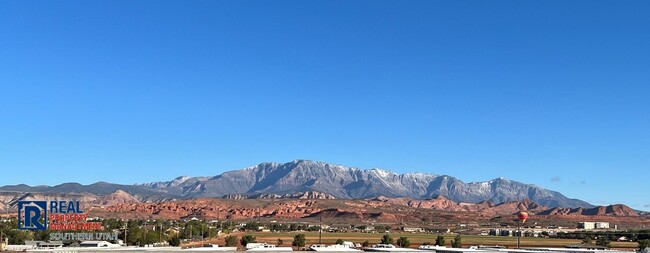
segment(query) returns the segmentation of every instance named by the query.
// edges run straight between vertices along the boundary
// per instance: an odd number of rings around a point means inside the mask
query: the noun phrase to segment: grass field
[[[338,239],[360,243],[368,240],[370,244],[375,244],[379,243],[383,234],[379,233],[322,233],[322,242],[328,244],[333,244]],[[497,245],[506,246],[510,248],[516,247],[517,241],[517,237],[487,236],[462,235],[462,241],[463,247],[468,247],[474,245]],[[572,244],[580,243],[580,240],[563,239],[543,238],[521,237],[521,247],[562,247]],[[266,242],[276,244],[279,239],[283,240],[283,245],[289,246],[293,240],[293,237],[300,232],[284,233],[258,232],[244,234],[256,236],[258,242]],[[391,237],[395,240],[402,236],[406,236],[410,242],[412,247],[416,247],[426,242],[433,244],[438,234],[421,234],[399,233],[390,233]],[[631,242],[612,242],[612,248],[633,250],[637,247],[637,243]],[[302,232],[306,235],[307,245],[319,242],[319,232]],[[450,234],[444,234],[447,246],[449,246],[456,235]]]

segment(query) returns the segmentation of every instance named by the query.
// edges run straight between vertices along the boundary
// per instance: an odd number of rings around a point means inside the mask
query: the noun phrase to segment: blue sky
[[[424,172],[453,175],[465,181],[484,181],[500,176],[549,188],[597,204],[624,203],[638,209],[650,209],[647,184],[650,155],[650,2],[644,1],[2,1],[0,11],[0,184],[52,185],[72,181],[84,183],[103,181],[127,184],[165,180],[182,175],[198,176],[213,175],[267,161],[316,160],[364,168],[382,168],[401,172]]]

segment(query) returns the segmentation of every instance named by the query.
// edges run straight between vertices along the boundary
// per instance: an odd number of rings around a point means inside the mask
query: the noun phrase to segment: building
[[[452,231],[448,228],[428,228],[424,230],[428,233],[433,233],[440,234],[449,233]]]
[[[403,231],[406,232],[410,232],[414,233],[417,232],[419,233],[424,231],[424,229],[419,227],[403,227]]]
[[[596,229],[609,229],[610,227],[609,222],[581,222],[578,224],[578,228],[585,229],[585,230]]]
[[[598,229],[609,229],[610,227],[610,226],[609,222],[595,222],[595,228]]]
[[[488,233],[489,235],[494,236],[500,236],[501,234],[501,230],[499,229],[490,229]]]
[[[375,227],[373,226],[367,226],[361,230],[363,232],[370,233],[375,231]]]
[[[106,247],[120,247],[120,245],[118,244],[113,244],[109,242],[105,241],[82,241],[79,246],[80,247],[89,247],[93,248]]]
[[[26,246],[29,246],[33,248],[40,249],[48,249],[61,248],[64,246],[62,241],[34,241],[28,240],[24,242]]]
[[[500,236],[513,236],[514,234],[512,230],[501,230],[500,232]]]
[[[165,231],[168,235],[176,235],[180,234],[180,228],[176,227],[172,227],[174,228],[170,228]]]

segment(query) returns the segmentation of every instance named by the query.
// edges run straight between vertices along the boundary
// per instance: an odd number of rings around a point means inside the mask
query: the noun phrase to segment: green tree
[[[124,222],[122,220],[114,219],[106,219],[102,220],[102,222],[103,226],[108,230],[117,229],[123,229]]]
[[[305,238],[305,234],[298,234],[294,236],[294,239],[292,243],[292,246],[299,247],[304,247],[306,239]]]
[[[435,242],[435,245],[441,246],[445,246],[446,242],[445,241],[444,236],[440,235],[438,235]]]
[[[185,223],[183,232],[182,237],[191,240],[195,238],[203,238],[208,237],[209,232],[209,228],[206,224],[201,221],[199,221],[193,220],[186,223]]]
[[[375,231],[383,233],[387,233],[391,230],[391,226],[387,225],[383,226],[385,225],[377,225],[379,226],[375,226]]]
[[[393,244],[393,239],[390,235],[386,234],[381,238],[381,244]]]
[[[5,235],[7,239],[8,237],[8,243],[16,245],[20,244],[24,244],[24,242],[29,240],[33,240],[33,235],[31,231],[19,230],[13,229],[4,232],[4,237]]]
[[[228,232],[232,231],[235,227],[235,222],[231,221],[224,221],[219,224],[219,226],[224,232]]]
[[[454,239],[452,240],[451,245],[454,248],[461,248],[462,246],[461,237],[460,235],[456,235]]]
[[[225,237],[225,246],[228,247],[233,247],[237,246],[238,240],[237,241],[237,236],[231,235]]]
[[[153,231],[151,230],[147,230],[145,237],[144,243],[147,244],[152,244],[160,241],[162,236],[159,232]]]
[[[50,231],[48,230],[41,230],[39,231],[34,231],[34,236],[33,234],[34,240],[46,241],[49,241],[49,237]]]
[[[396,242],[399,247],[401,247],[405,248],[410,246],[410,243],[407,237],[402,236],[402,237],[399,238]]]
[[[584,238],[583,237],[582,242],[584,244],[592,244],[593,242],[591,237],[588,236]]]
[[[337,239],[336,242],[336,244],[340,245],[343,244],[344,241],[341,239]]]
[[[650,248],[650,239],[646,239],[642,240],[639,240],[638,243],[639,250],[643,250],[647,248]]]
[[[609,248],[611,247],[611,244],[609,240],[606,236],[600,236],[597,238],[596,245],[603,246]]]
[[[254,221],[248,223],[246,223],[244,227],[241,229],[253,231],[257,231],[260,226],[262,226],[262,224],[258,222]]]
[[[127,240],[126,240],[129,245],[139,245],[144,242],[143,241],[143,232],[139,225],[137,221],[132,220],[128,222],[127,229]]]
[[[178,236],[174,236],[170,238],[169,241],[168,240],[170,246],[174,246],[175,247],[180,246],[180,238]]]
[[[244,245],[244,247],[249,243],[255,243],[256,241],[256,237],[251,235],[243,235],[240,241],[243,247]]]
[[[362,243],[362,247],[369,247],[370,246],[370,242],[367,240]]]

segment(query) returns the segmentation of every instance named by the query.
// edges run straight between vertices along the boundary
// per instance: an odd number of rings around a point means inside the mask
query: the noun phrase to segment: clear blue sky
[[[638,209],[650,209],[648,190],[650,152],[650,1],[1,1],[0,12],[0,184],[53,185],[74,180],[85,184],[101,181],[128,184],[172,179],[179,175],[207,176],[268,161],[284,162],[296,159],[317,160],[369,169],[375,167],[401,172],[424,172],[453,175],[465,181],[484,181],[500,176],[545,187],[597,204],[624,203]]]

